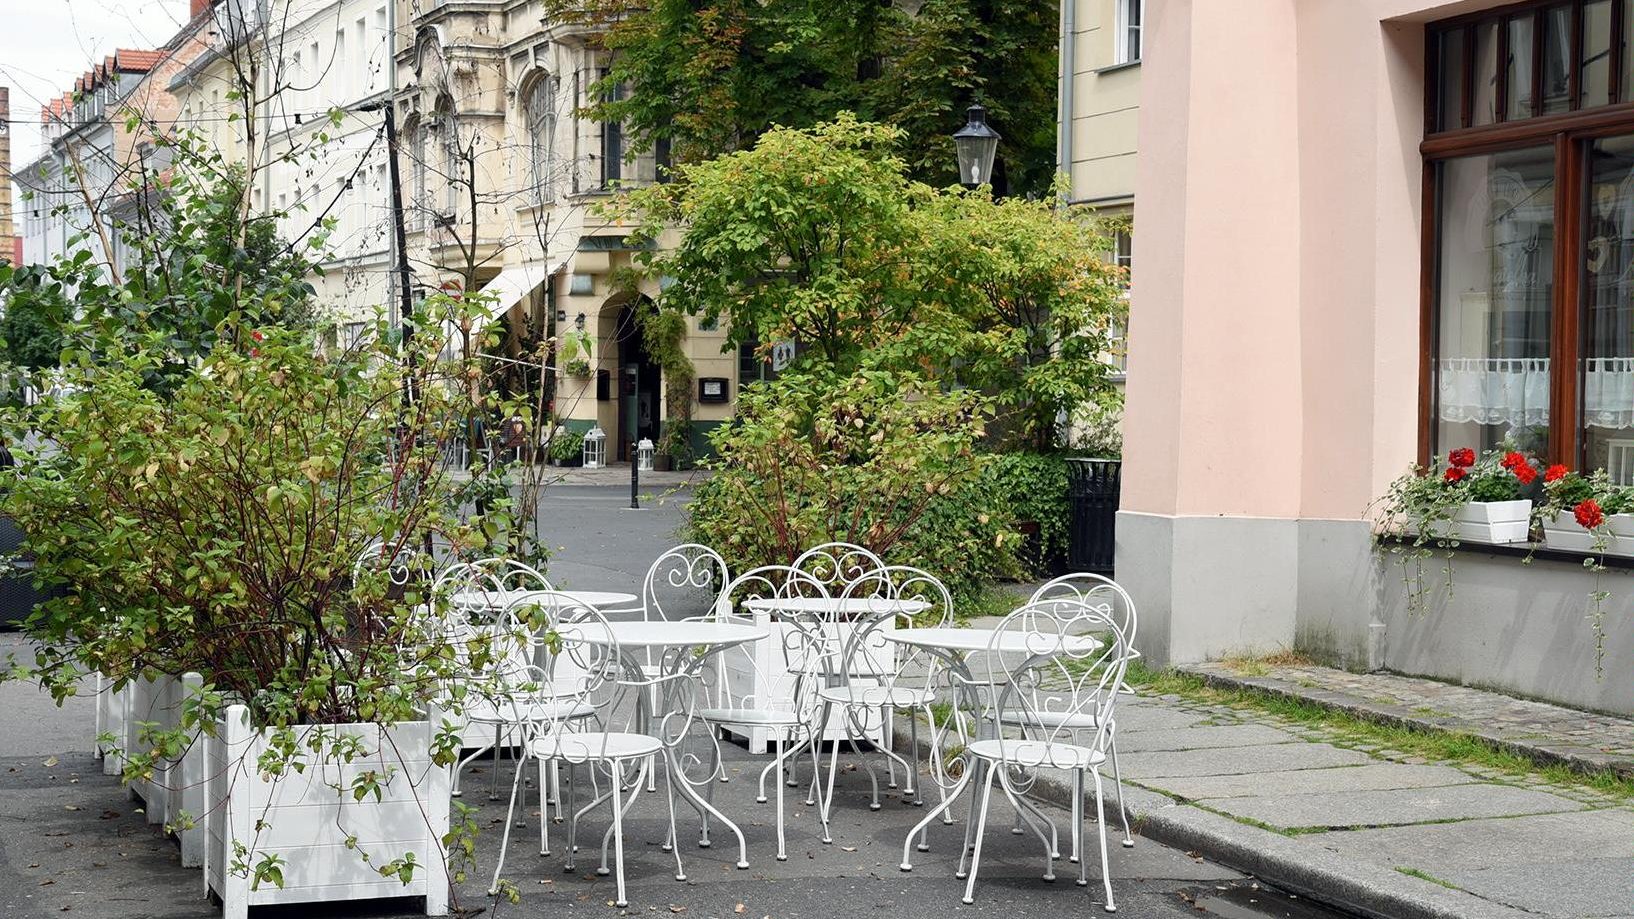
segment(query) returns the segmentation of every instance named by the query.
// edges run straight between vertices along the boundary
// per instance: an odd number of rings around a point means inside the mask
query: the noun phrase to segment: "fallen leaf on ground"
[[[58,758],[55,756],[50,756],[41,764],[46,767],[53,767],[59,764]]]

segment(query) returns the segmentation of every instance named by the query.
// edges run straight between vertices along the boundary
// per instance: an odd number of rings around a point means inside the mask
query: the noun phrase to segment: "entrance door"
[[[631,461],[630,444],[644,438],[657,442],[659,429],[660,370],[645,351],[633,308],[627,306],[620,309],[617,339],[619,350],[619,426],[616,456],[622,461]]]

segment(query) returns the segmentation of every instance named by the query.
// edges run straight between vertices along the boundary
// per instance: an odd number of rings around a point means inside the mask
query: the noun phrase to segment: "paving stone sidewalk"
[[[1138,691],[1117,709],[1117,741],[1130,811],[1142,836],[1199,853],[1282,887],[1361,915],[1400,919],[1557,917],[1561,919],[1634,919],[1634,801],[1578,783],[1555,784],[1540,772],[1521,775],[1457,761],[1436,761],[1373,745],[1328,723],[1297,721],[1262,709]],[[1457,690],[1432,683],[1417,697],[1398,687],[1390,702],[1418,718],[1487,720],[1487,727],[1525,725],[1533,731],[1581,732],[1584,720],[1613,736],[1616,719],[1537,713],[1533,703],[1445,691],[1441,708],[1429,713],[1431,690]],[[1040,785],[1056,800],[1071,799],[1067,785],[1044,778]],[[978,620],[972,625],[992,628],[995,620]]]
[[[1634,778],[1634,720],[1577,710],[1432,680],[1385,673],[1354,673],[1318,666],[1273,665],[1257,662],[1211,662],[1181,668],[1217,685],[1240,686],[1313,702],[1374,721],[1473,734],[1543,764],[1562,763],[1584,771],[1612,770]]]
[[[1634,802],[1577,785],[1553,785],[1541,775],[1515,776],[1454,762],[1430,762],[1395,751],[1369,748],[1333,730],[1246,709],[1203,704],[1178,697],[1136,697],[1118,713],[1118,743],[1124,780],[1155,795],[1131,789],[1130,799],[1142,833],[1169,844],[1183,845],[1271,881],[1362,913],[1393,917],[1634,917]]]

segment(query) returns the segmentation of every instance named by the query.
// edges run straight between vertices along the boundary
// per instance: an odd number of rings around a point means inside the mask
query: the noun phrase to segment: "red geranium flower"
[[[1578,504],[1574,509],[1574,515],[1579,525],[1587,529],[1593,529],[1602,525],[1605,519],[1602,511],[1598,504],[1591,498]]]
[[[1467,474],[1464,468],[1454,466],[1447,469],[1444,474],[1444,481],[1450,483],[1456,482],[1464,478]]]
[[[1473,466],[1476,460],[1475,452],[1470,448],[1461,448],[1453,450],[1449,454],[1449,461],[1453,467],[1460,468],[1467,468]]]
[[[1565,465],[1561,464],[1555,464],[1548,467],[1544,474],[1544,478],[1546,482],[1553,482],[1567,475],[1569,471]]]
[[[1511,451],[1506,453],[1500,465],[1505,469],[1513,470],[1528,463],[1527,457],[1522,453],[1515,451]]]
[[[258,330],[252,331],[251,336],[252,340],[259,343],[264,340],[264,334]]]
[[[1538,475],[1538,469],[1529,463],[1523,463],[1512,470],[1517,479],[1524,485],[1529,485],[1533,483]]]

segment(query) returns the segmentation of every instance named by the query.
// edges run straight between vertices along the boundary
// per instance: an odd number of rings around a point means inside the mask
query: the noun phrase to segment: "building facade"
[[[19,266],[23,263],[22,238],[16,231],[12,181],[12,167],[10,126],[9,87],[0,86],[0,259]]]
[[[1634,242],[1626,216],[1634,207],[1634,12],[1624,0],[1538,3],[1272,0],[1148,0],[1143,30],[1135,255],[1142,268],[1132,307],[1131,340],[1140,371],[1129,379],[1117,571],[1141,605],[1140,648],[1160,664],[1293,647],[1327,660],[1457,680],[1607,711],[1634,711],[1621,678],[1634,663],[1629,611],[1634,582],[1625,568],[1586,572],[1583,557],[1465,545],[1425,567],[1452,567],[1457,590],[1435,585],[1417,612],[1397,557],[1372,545],[1373,501],[1414,464],[1459,447],[1523,446],[1548,461],[1628,480],[1634,472],[1619,465],[1633,436],[1634,358]],[[1588,620],[1597,591],[1609,592],[1601,635]],[[1245,226],[1244,193],[1255,201]]]
[[[489,296],[504,328],[504,355],[523,360],[551,337],[558,343],[554,389],[554,417],[572,430],[598,427],[608,435],[610,459],[628,459],[631,442],[660,439],[668,420],[661,372],[645,347],[635,315],[644,302],[660,295],[661,281],[633,279],[629,271],[637,254],[625,226],[601,212],[620,186],[660,181],[665,163],[662,149],[630,156],[621,127],[580,116],[608,62],[587,26],[549,21],[537,0],[398,0],[397,88],[394,97],[402,145],[398,156],[408,207],[408,252],[420,288],[478,290]],[[690,318],[685,346],[701,384],[690,407],[691,442],[700,450],[707,431],[730,417],[742,366],[758,379],[760,362],[724,352],[726,329],[704,327]]]

